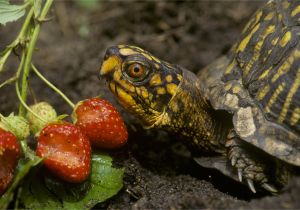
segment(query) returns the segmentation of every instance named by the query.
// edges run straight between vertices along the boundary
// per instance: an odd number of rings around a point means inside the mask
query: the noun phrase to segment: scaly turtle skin
[[[203,166],[216,168],[227,175],[237,180],[246,182],[252,191],[256,192],[254,184],[274,193],[285,185],[293,169],[300,166],[300,8],[300,1],[284,1],[270,1],[253,16],[243,31],[240,40],[235,44],[230,52],[204,69],[196,76],[191,72],[177,65],[170,64],[157,58],[146,51],[134,46],[121,45],[112,47],[107,50],[100,72],[107,80],[111,91],[115,94],[119,102],[128,110],[136,115],[149,128],[162,128],[170,132],[179,134],[193,152],[196,162]]]

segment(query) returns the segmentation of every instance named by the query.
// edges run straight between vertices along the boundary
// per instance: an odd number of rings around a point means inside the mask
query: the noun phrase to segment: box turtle
[[[300,12],[300,0],[270,1],[257,11],[248,23],[242,33],[240,38],[227,55],[220,58],[207,67],[201,70],[197,76],[193,73],[178,65],[168,63],[154,56],[148,52],[138,47],[125,45],[114,46],[107,49],[100,71],[100,75],[106,78],[109,88],[124,107],[138,117],[146,127],[164,129],[181,137],[191,150],[197,163],[203,166],[217,169],[226,175],[246,184],[254,193],[258,187],[274,193],[281,189],[287,182],[289,177],[300,165]]]

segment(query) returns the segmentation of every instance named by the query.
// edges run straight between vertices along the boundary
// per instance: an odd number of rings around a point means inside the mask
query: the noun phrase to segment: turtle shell
[[[270,1],[254,14],[243,31],[240,40],[237,42],[228,56],[229,62],[218,84],[211,86],[209,93],[209,99],[215,109],[221,109],[229,111],[233,114],[233,123],[237,134],[244,140],[260,148],[270,154],[294,165],[300,166],[300,44],[299,40],[300,36],[300,1],[296,0],[292,1],[285,0],[281,1]]]

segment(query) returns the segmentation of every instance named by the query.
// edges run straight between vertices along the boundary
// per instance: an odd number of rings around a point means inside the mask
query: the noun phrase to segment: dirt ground
[[[192,160],[189,153],[181,143],[174,140],[174,137],[161,131],[153,131],[143,130],[133,117],[127,114],[116,102],[102,81],[98,80],[98,71],[103,56],[107,47],[118,44],[134,44],[146,49],[158,57],[173,63],[179,64],[195,72],[211,62],[219,56],[227,52],[231,46],[238,38],[239,34],[246,22],[256,9],[263,4],[263,1],[188,1],[184,2],[162,1],[133,2],[129,1],[102,1],[100,6],[92,10],[85,9],[75,4],[71,1],[57,1],[51,13],[52,21],[44,23],[34,57],[34,61],[47,78],[68,95],[74,102],[86,98],[99,95],[115,103],[122,112],[128,126],[130,136],[128,145],[122,149],[111,153],[114,157],[116,165],[125,167],[124,188],[118,195],[97,207],[111,209],[193,209],[204,208],[208,209],[221,208],[247,209],[268,208],[272,209],[291,208],[300,208],[300,177],[294,178],[284,192],[277,196],[271,196],[261,193],[253,194],[244,186],[235,182],[215,171],[199,167]],[[71,110],[65,102],[32,74],[30,85],[38,100],[46,100],[56,107],[59,113],[66,113],[70,114]],[[0,89],[0,111],[5,114],[18,110],[13,85]],[[13,39],[20,27],[20,23],[12,23],[0,28],[0,50]],[[5,79],[11,75],[16,66],[16,59],[11,59],[7,66],[7,70],[0,79]]]

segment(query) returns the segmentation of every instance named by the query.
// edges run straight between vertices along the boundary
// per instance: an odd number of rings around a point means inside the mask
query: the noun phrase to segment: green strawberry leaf
[[[23,159],[19,161],[15,174],[15,177],[13,182],[9,188],[5,193],[5,194],[1,196],[0,201],[0,209],[6,209],[9,204],[13,198],[14,192],[14,191],[18,185],[22,180],[29,172],[31,168],[37,165],[41,162],[42,159],[36,156],[35,155],[34,159]]]
[[[90,209],[98,203],[102,202],[117,194],[118,192],[123,186],[122,182],[124,170],[115,168],[112,167],[112,158],[109,156],[95,151],[92,157],[92,169],[90,179],[83,183],[79,184],[72,184],[61,181],[48,174],[48,175],[42,170],[35,170],[23,183],[20,198],[20,203],[22,203],[26,209]]]
[[[26,6],[27,6],[26,4],[22,5],[11,5],[8,0],[0,0],[0,24],[1,24],[5,25],[8,21],[9,22],[15,21],[22,17],[25,13]]]

